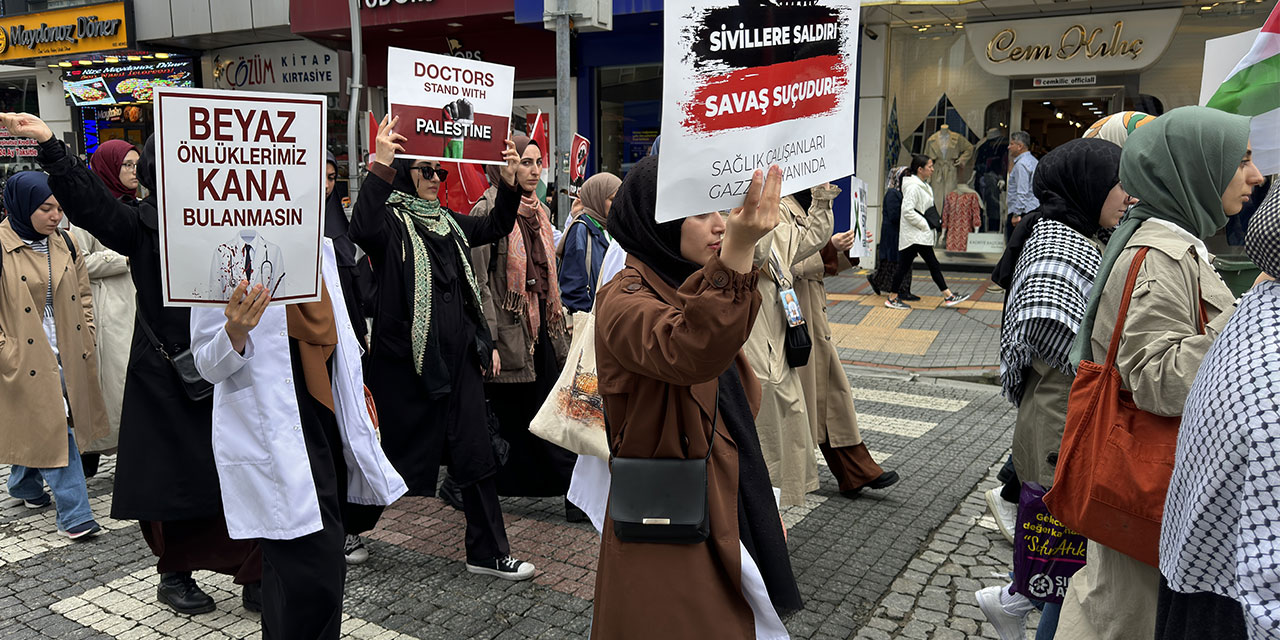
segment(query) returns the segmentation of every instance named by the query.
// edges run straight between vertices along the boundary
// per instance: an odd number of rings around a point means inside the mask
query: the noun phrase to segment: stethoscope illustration
[[[285,272],[281,272],[278,279],[275,275],[274,263],[263,249],[264,255],[255,269],[253,259],[254,248],[251,241],[256,238],[256,233],[253,237],[247,238],[241,235],[244,245],[241,250],[243,259],[245,280],[253,284],[255,270],[259,278],[258,282],[271,287],[270,295],[274,296],[284,278]]]

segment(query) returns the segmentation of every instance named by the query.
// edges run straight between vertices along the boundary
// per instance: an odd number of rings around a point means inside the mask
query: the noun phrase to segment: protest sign
[[[856,177],[850,177],[850,188],[852,199],[850,217],[851,222],[850,230],[854,231],[854,242],[848,254],[850,258],[859,258],[871,256],[870,243],[868,239],[868,195],[866,183]]]
[[[575,134],[571,147],[570,178],[569,192],[572,197],[577,197],[578,191],[586,179],[586,168],[590,145],[589,140],[580,134]]]
[[[854,169],[854,77],[859,29],[859,4],[851,0],[817,0],[807,5],[741,6],[734,0],[691,0],[677,9],[669,7],[665,18],[662,141],[657,208],[660,222],[742,205],[754,172],[777,163],[784,173],[783,193],[791,193],[851,174]]]
[[[513,97],[514,75],[513,67],[442,55],[388,47],[388,88],[389,114],[401,119],[396,131],[405,136],[402,157],[502,165],[502,155],[509,130]]]
[[[263,285],[272,294],[272,305],[319,301],[320,297],[320,258],[324,190],[321,181],[325,167],[326,99],[322,96],[161,87],[156,92],[156,144],[162,286],[166,306],[223,306],[241,280]]]

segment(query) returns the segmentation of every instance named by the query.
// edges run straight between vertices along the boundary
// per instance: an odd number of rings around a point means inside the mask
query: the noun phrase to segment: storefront
[[[875,130],[859,132],[864,136],[880,134],[878,173],[908,162],[911,153],[922,153],[945,126],[973,147],[954,179],[935,187],[935,193],[949,193],[966,181],[981,191],[987,184],[997,190],[983,200],[999,205],[1003,201],[997,183],[1006,169],[1007,137],[1011,131],[1028,131],[1036,157],[1082,134],[1096,119],[1121,110],[1137,110],[1157,115],[1174,108],[1198,103],[1205,41],[1259,27],[1276,0],[1247,0],[1241,2],[1135,11],[1001,19],[999,13],[985,8],[990,2],[962,7],[883,6],[868,10],[871,20],[888,18],[889,24],[875,27],[889,42],[863,44],[884,47],[883,115]],[[971,236],[967,253],[997,254],[1003,250],[1002,214],[987,209],[981,233]],[[1039,12],[1028,2],[1022,14]],[[1019,7],[1006,5],[1002,11],[1019,12]],[[981,175],[984,171],[992,173],[992,179],[984,182]]]
[[[196,86],[197,66],[193,58],[166,53],[136,52],[141,55],[108,56],[84,60],[64,61],[63,84],[67,102],[72,108],[74,129],[79,133],[79,149],[91,155],[102,141],[122,139],[140,146],[154,130],[153,93],[157,88]]]

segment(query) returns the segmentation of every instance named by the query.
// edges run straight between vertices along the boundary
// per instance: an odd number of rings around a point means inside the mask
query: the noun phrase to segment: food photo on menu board
[[[152,101],[155,89],[165,87],[194,87],[193,63],[188,60],[164,60],[160,61],[116,66],[92,67],[70,70],[65,74],[64,88],[74,106],[89,106]]]

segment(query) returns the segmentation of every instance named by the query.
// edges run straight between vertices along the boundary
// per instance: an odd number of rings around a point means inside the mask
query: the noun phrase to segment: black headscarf
[[[607,230],[619,243],[628,255],[635,257],[655,271],[670,285],[677,288],[700,267],[696,264],[683,258],[680,252],[682,220],[656,223],[656,209],[658,156],[646,156],[633,166],[620,187],[610,210],[607,222]]]
[[[803,211],[807,212],[812,204],[812,193],[811,189],[804,189],[790,195],[797,201]]]
[[[1042,218],[1058,221],[1087,237],[1093,237],[1101,231],[1098,221],[1100,210],[1110,191],[1119,181],[1119,169],[1121,149],[1118,145],[1098,138],[1072,140],[1056,148],[1041,159],[1033,177],[1033,192],[1040,202],[1040,206],[1024,217],[1014,229],[1004,252],[992,275],[992,281],[1006,289],[1010,288],[1018,261],[1036,223]]]
[[[393,160],[391,167],[395,172],[395,176],[392,182],[393,189],[414,197],[418,197],[417,190],[412,176],[414,160],[405,158],[397,158]]]
[[[154,134],[147,138],[140,158],[138,162],[138,177],[141,184],[153,195],[156,190],[156,171]]]
[[[33,241],[45,240],[46,236],[36,231],[31,224],[31,216],[53,193],[48,185],[48,175],[39,171],[22,171],[9,178],[4,189],[4,207],[7,212],[11,227],[22,239]]]

